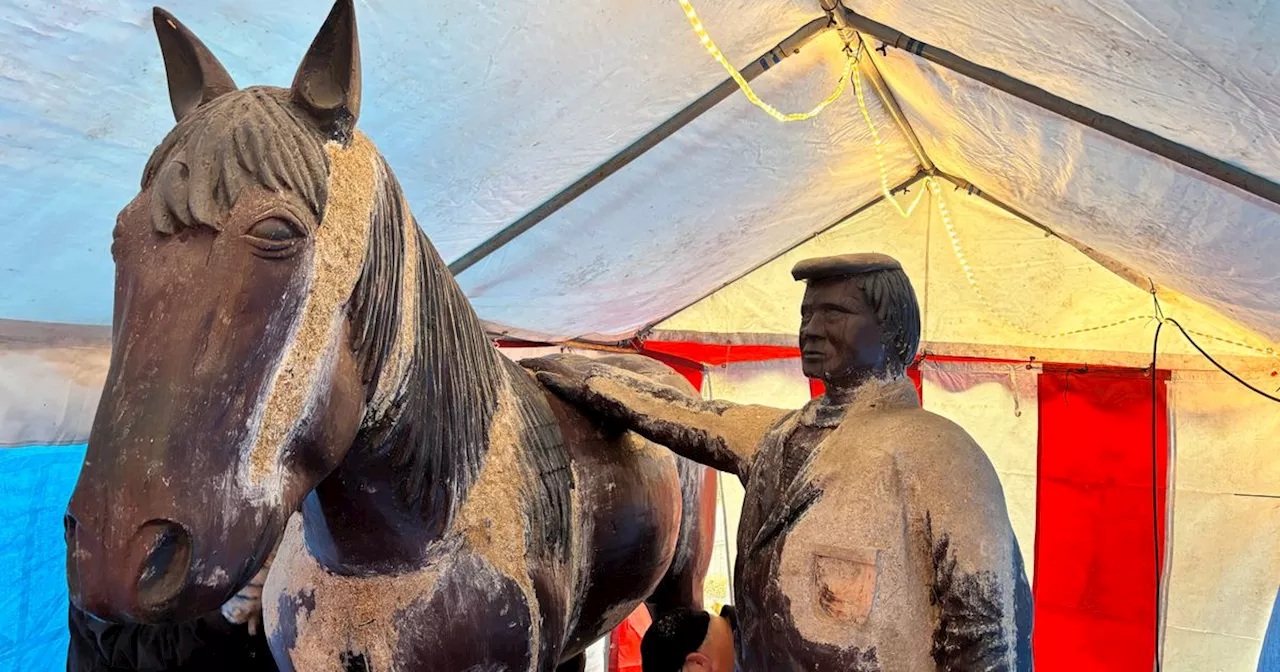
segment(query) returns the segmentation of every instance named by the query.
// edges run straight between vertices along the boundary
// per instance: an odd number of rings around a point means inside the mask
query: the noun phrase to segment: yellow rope
[[[961,267],[970,288],[989,315],[1002,324],[1021,333],[1048,340],[1054,340],[1080,334],[1112,328],[1131,323],[1156,319],[1153,315],[1138,315],[1104,324],[1072,329],[1052,334],[1042,333],[1011,321],[995,305],[986,295],[966,257],[963,246],[953,222],[942,191],[936,178],[931,175],[924,178],[925,185],[932,194],[937,203],[938,210],[949,238],[953,252]],[[923,195],[923,189],[911,205],[905,209],[892,197],[888,180],[888,172],[882,149],[882,139],[872,119],[862,91],[860,72],[854,70],[852,74],[860,110],[875,145],[876,157],[881,179],[881,188],[884,196],[904,218],[910,216]]]
[[[780,122],[791,122],[807,120],[817,115],[841,96],[852,71],[854,62],[852,52],[847,51],[844,71],[834,92],[808,112],[784,114],[758,97],[748,82],[735,67],[728,62],[724,55],[709,35],[689,0],[677,0],[683,9],[699,41],[712,57],[723,67],[739,86],[749,101]]]
[[[939,212],[948,235],[954,254],[962,269],[971,289],[978,298],[987,312],[1003,324],[1019,332],[1048,340],[1053,340],[1089,332],[1107,329],[1139,321],[1149,321],[1156,318],[1150,315],[1136,315],[1109,323],[1073,329],[1053,334],[1045,334],[1012,322],[1003,315],[988,298],[979,284],[976,276],[968,262],[964,250],[944,199],[942,191],[935,177],[929,176],[924,179],[927,186],[937,201]]]

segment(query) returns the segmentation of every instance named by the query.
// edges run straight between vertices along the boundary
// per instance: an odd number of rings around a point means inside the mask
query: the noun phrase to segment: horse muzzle
[[[161,519],[148,521],[131,533],[116,549],[79,524],[74,515],[65,516],[68,585],[71,602],[84,611],[103,620],[119,622],[166,622],[174,619],[180,600],[192,579],[192,546],[190,534],[180,523]]]

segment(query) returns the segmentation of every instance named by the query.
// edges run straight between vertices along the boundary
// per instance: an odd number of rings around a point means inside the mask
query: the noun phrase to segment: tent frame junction
[[[851,45],[856,39],[864,55],[869,53],[863,40],[868,36],[881,42],[881,49],[896,48],[1053,113],[1264,200],[1280,205],[1280,184],[1212,156],[1078,104],[1030,84],[914,38],[846,8],[840,0],[818,0],[825,15],[807,23],[739,71],[748,83],[826,32],[837,28]],[[448,267],[455,276],[474,266],[608,178],[736,92],[739,85],[730,77],[573,183],[452,262]],[[967,179],[941,173],[931,161],[875,63],[869,56],[865,70],[874,91],[916,155],[921,170],[889,191],[903,191],[926,175],[937,175],[1066,242],[1126,280],[1144,287],[1142,276],[1087,246],[1061,235],[1010,206],[990,196]],[[883,193],[857,207],[853,212],[764,261],[761,266],[883,200]],[[728,285],[744,276],[746,272],[724,284]]]

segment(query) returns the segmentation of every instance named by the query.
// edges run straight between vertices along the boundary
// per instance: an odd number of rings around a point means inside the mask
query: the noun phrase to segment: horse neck
[[[420,230],[406,249],[395,346],[374,369],[382,373],[371,385],[364,423],[344,462],[316,488],[303,506],[309,548],[332,571],[385,572],[420,566],[446,536],[480,469],[489,447],[489,432],[502,396],[510,394],[511,371],[483,332],[480,321],[436,251]]]

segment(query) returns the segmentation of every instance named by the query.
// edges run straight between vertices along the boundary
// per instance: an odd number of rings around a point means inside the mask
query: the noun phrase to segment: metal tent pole
[[[710,296],[744,278],[772,262],[859,215],[884,201],[885,197],[883,193],[878,193],[873,198],[831,223],[780,250],[771,254],[764,260],[717,286],[712,290],[674,311],[646,325],[637,334],[642,340],[655,326],[671,318]],[[921,170],[890,189],[890,193],[902,191],[927,175],[925,171]]]
[[[832,11],[842,25],[876,38],[887,45],[903,50],[1061,116],[1080,123],[1128,144],[1135,146],[1280,206],[1280,184],[1204,153],[1085,107],[995,70],[977,64],[948,51],[917,40],[895,29],[861,15],[836,2]],[[823,0],[824,5],[831,5],[833,0]]]
[[[1134,271],[1127,266],[1105,254],[1072,238],[1058,232],[1018,209],[1011,206],[996,198],[968,180],[937,170],[934,174],[954,184],[957,189],[962,190],[985,201],[1053,237],[1069,245],[1093,261],[1122,279],[1145,291],[1147,281],[1146,277]]]
[[[862,48],[866,64],[863,70],[881,102],[895,122],[914,152],[922,168],[928,172],[933,172],[935,166],[925,152],[924,148],[881,74],[862,41],[862,37],[858,34],[858,40]]]
[[[591,188],[639,157],[738,90],[738,85],[732,78],[728,78],[713,89],[591,171],[514,222],[505,227],[449,265],[451,272],[456,276],[485,258],[574,200]],[[831,18],[824,16],[809,22],[739,72],[749,82],[786,58],[796,53],[809,42],[832,27]]]

